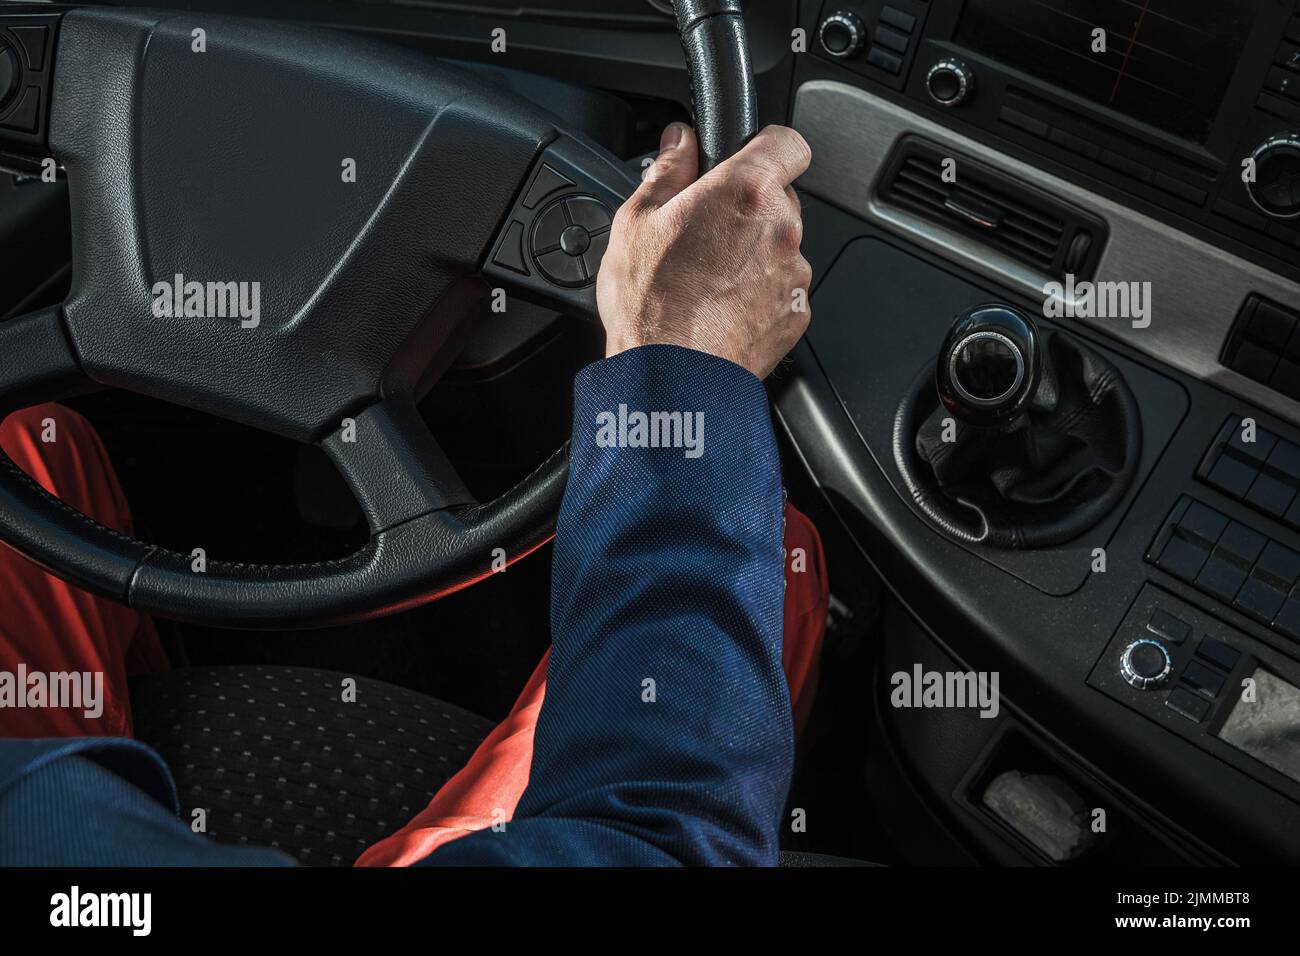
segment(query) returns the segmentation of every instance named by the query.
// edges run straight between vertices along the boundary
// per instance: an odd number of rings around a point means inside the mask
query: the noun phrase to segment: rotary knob
[[[926,77],[926,87],[932,99],[939,104],[946,107],[956,106],[968,100],[974,91],[974,74],[964,62],[956,58],[946,57],[933,64]]]
[[[830,55],[839,58],[849,58],[860,52],[865,44],[866,33],[863,21],[854,13],[842,10],[831,14],[822,23],[819,29],[819,41],[824,51]]]
[[[1140,690],[1150,690],[1161,686],[1167,682],[1172,671],[1173,663],[1167,648],[1159,641],[1148,638],[1141,638],[1129,644],[1122,653],[1120,664],[1121,675],[1126,682]]]
[[[1287,133],[1274,136],[1259,145],[1252,154],[1255,174],[1254,181],[1247,183],[1247,191],[1253,203],[1262,211],[1271,217],[1281,219],[1293,219],[1300,216],[1300,133]]]

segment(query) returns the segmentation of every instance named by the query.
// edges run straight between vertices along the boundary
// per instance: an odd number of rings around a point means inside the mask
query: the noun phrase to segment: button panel
[[[1150,186],[1197,206],[1205,204],[1213,179],[1211,172],[1196,169],[1143,146],[1129,137],[1117,135],[1115,131],[1028,94],[1008,92],[998,115],[1001,122],[1068,151],[1076,157],[1095,162],[1138,183]]]
[[[1088,682],[1164,723],[1194,733],[1217,712],[1219,703],[1230,698],[1234,675],[1251,663],[1229,641],[1236,643],[1246,638],[1151,584],[1145,586],[1090,675]],[[1148,655],[1146,660],[1138,660],[1139,652]],[[1167,639],[1173,633],[1178,639]]]
[[[52,73],[53,43],[58,17],[47,15],[7,15],[0,23],[0,139],[26,144],[38,143],[44,140]]]
[[[1221,358],[1224,365],[1251,379],[1267,385],[1289,397],[1300,400],[1300,313],[1254,294],[1247,298],[1234,323]]]
[[[555,200],[540,213],[535,223],[531,240],[531,253],[541,274],[558,285],[573,287],[590,284],[594,281],[606,248],[614,214],[609,207],[593,197],[584,195],[569,195]]]
[[[640,184],[639,163],[621,163],[569,136],[560,136],[544,149],[523,182],[513,207],[508,213],[482,268],[484,278],[530,301],[574,315],[596,317],[595,280],[606,251],[615,211]]]
[[[1300,688],[1300,663],[1151,582],[1142,587],[1090,671],[1086,684],[1111,700],[1157,724],[1170,733],[1292,799],[1300,799],[1300,783],[1281,774],[1268,763],[1223,735],[1225,726],[1242,706],[1248,690],[1259,693],[1257,680],[1261,671]],[[1163,642],[1171,661],[1171,677],[1164,686],[1142,688],[1130,684],[1122,670],[1123,653],[1135,643],[1151,637],[1151,621],[1177,621],[1188,628],[1190,636],[1180,643]]]
[[[1182,496],[1147,554],[1147,560],[1166,572],[1288,638],[1300,642],[1300,554],[1282,544],[1196,500]]]
[[[1233,415],[1221,428],[1198,468],[1197,476],[1201,481],[1279,522],[1300,531],[1300,446],[1257,426],[1253,429],[1253,441],[1248,441],[1242,418]]]
[[[811,46],[814,52],[852,70],[897,89],[902,88],[908,64],[916,49],[926,10],[925,4],[916,0],[858,0],[848,5],[835,0],[824,0],[817,22],[819,34],[828,21],[847,16],[864,29],[864,41],[848,49],[828,48],[819,43]]]

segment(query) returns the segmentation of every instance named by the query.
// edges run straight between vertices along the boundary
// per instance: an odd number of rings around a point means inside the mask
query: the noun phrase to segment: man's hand
[[[598,308],[607,333],[607,357],[641,345],[660,343],[679,345],[727,358],[763,379],[798,341],[811,318],[807,299],[812,269],[800,253],[802,222],[799,201],[790,184],[808,168],[812,151],[796,131],[778,126],[765,127],[744,149],[699,179],[696,136],[687,125],[674,123],[664,131],[658,157],[639,189],[618,211],[597,283]]]

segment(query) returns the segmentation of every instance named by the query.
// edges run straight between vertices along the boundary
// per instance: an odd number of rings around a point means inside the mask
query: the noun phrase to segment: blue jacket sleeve
[[[581,372],[575,384],[571,471],[557,529],[552,588],[552,648],[528,787],[505,829],[480,831],[445,846],[425,861],[434,864],[775,864],[779,829],[793,761],[793,732],[788,690],[781,666],[783,500],[779,464],[764,387],[752,374],[720,358],[673,346],[646,346],[596,363]]]

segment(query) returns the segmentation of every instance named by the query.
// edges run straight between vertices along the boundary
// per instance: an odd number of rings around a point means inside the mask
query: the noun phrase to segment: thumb
[[[694,131],[684,123],[674,122],[667,127],[661,137],[659,153],[655,161],[647,170],[642,184],[631,199],[642,207],[658,207],[664,205],[694,182],[699,174],[698,146]]]

